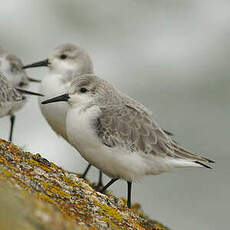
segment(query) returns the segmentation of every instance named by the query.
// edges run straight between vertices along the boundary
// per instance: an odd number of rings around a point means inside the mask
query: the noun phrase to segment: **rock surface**
[[[134,208],[128,210],[125,200],[116,197],[110,194],[104,195],[95,191],[85,180],[81,179],[75,174],[68,172],[43,158],[38,154],[35,155],[31,153],[22,151],[20,148],[4,140],[0,139],[0,230],[7,230],[15,229],[20,230],[47,230],[110,229],[133,229],[142,230],[146,229],[157,230],[170,230],[158,222],[154,221],[143,215],[141,211]]]

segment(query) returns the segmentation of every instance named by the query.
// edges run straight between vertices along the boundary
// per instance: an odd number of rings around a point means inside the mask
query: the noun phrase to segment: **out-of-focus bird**
[[[40,92],[45,95],[45,99],[47,99],[63,93],[67,92],[73,79],[73,77],[77,77],[83,74],[88,74],[93,73],[93,64],[91,59],[87,52],[83,49],[73,44],[66,43],[58,46],[54,50],[48,58],[42,61],[36,62],[32,64],[27,65],[23,67],[25,69],[39,67],[48,67],[48,73],[43,79],[41,83]],[[39,103],[42,114],[48,123],[51,127],[57,134],[61,136],[68,142],[68,139],[66,133],[66,119],[67,105],[64,103],[54,104],[48,107],[41,104],[41,100],[39,98]],[[84,172],[81,177],[85,178],[91,166],[90,163]],[[102,184],[102,174],[100,173],[98,185],[100,187]]]
[[[16,56],[10,53],[1,47],[0,48],[0,70],[3,75],[7,78],[9,84],[13,87],[27,88],[30,81],[33,82],[39,82],[38,80],[28,77],[27,73],[26,72],[22,67],[23,67],[22,61]],[[10,121],[11,123],[10,128],[9,141],[12,141],[13,131],[15,120],[15,116],[13,112],[13,111],[9,114],[10,116]],[[22,102],[20,108],[25,104],[23,103]]]
[[[43,96],[42,94],[36,93],[22,89],[14,87],[10,81],[0,72],[0,117],[9,116],[11,116],[24,105],[26,101],[26,96],[25,98],[24,94],[27,94],[39,96]]]

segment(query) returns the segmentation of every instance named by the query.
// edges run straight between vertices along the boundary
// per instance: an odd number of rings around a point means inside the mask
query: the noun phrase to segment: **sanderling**
[[[1,47],[0,48],[0,70],[2,74],[6,77],[9,82],[7,82],[13,86],[13,87],[17,87],[26,88],[28,85],[29,81],[36,82],[38,82],[38,80],[28,77],[25,71],[25,70],[22,69],[23,65],[20,59],[14,55],[10,53]],[[9,141],[12,141],[13,129],[14,128],[15,116],[11,111],[10,116],[11,125],[10,130]],[[21,108],[24,103],[22,103],[20,107]]]
[[[112,85],[96,76],[92,75],[84,75],[74,79],[68,93],[56,97],[42,102],[44,104],[60,101],[67,101],[68,105],[66,125],[66,129],[69,141],[79,152],[86,160],[112,178],[109,182],[101,191],[102,192],[119,179],[123,179],[127,181],[128,189],[127,203],[129,208],[131,207],[131,190],[132,182],[139,181],[143,175],[155,175],[169,171],[175,168],[192,167],[202,167],[211,168],[207,163],[215,163],[212,160],[192,153],[186,150],[173,141],[170,136],[165,133],[152,118],[143,105],[142,108],[134,99],[127,101],[127,96],[115,89]]]
[[[93,73],[93,66],[91,58],[85,50],[75,45],[67,43],[59,46],[53,51],[49,58],[23,67],[24,69],[38,67],[48,67],[49,69],[48,73],[42,81],[40,91],[43,95],[44,94],[46,99],[62,94],[67,92],[74,77],[77,77],[83,74],[88,74]],[[39,98],[39,103],[41,111],[48,123],[51,127],[57,134],[61,136],[68,142],[68,139],[66,133],[66,114],[68,106],[67,107],[66,103],[54,104],[48,107],[41,104],[41,100]],[[81,177],[85,178],[88,171],[91,166],[90,163],[84,172]],[[102,184],[102,174],[100,173],[98,185],[101,186]]]
[[[15,111],[19,110],[25,103],[26,101],[26,97],[22,94],[28,94],[40,96],[44,96],[43,95],[22,89],[13,87],[11,82],[5,77],[3,73],[0,72],[0,117],[3,117],[8,115],[12,116],[13,115]]]

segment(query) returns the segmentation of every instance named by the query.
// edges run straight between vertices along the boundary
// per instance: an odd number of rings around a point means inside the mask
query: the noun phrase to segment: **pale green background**
[[[64,42],[73,42],[87,49],[93,60],[96,73],[111,82],[117,87],[142,102],[153,110],[155,118],[161,126],[175,133],[177,141],[192,150],[202,153],[216,161],[215,170],[199,169],[178,170],[174,173],[147,177],[140,183],[134,185],[133,194],[133,200],[141,203],[144,210],[147,214],[176,230],[210,230],[227,229],[230,215],[230,190],[229,179],[230,171],[229,167],[230,159],[230,108],[229,104],[230,82],[230,0],[213,0],[132,0],[89,0],[79,1],[47,0],[9,0],[1,2],[0,13],[0,44],[22,58],[25,63],[39,61],[46,57],[55,46]],[[18,113],[15,131],[15,142],[33,152],[37,152],[67,169],[81,173],[87,164],[67,143],[53,133],[41,116],[36,99],[32,98],[24,110]],[[115,194],[126,197],[126,186],[125,182],[120,182],[111,187]],[[0,120],[0,137],[8,138],[8,118]],[[27,72],[32,76],[42,79],[47,70],[35,69]],[[97,170],[90,172],[90,180],[97,180]],[[34,90],[39,88],[34,85]]]

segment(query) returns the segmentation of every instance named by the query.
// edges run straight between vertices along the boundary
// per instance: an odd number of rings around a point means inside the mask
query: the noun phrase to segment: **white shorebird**
[[[9,116],[7,115],[11,116],[24,105],[26,101],[26,97],[23,95],[21,94],[28,94],[40,96],[44,96],[43,95],[22,89],[13,87],[11,82],[5,77],[3,73],[0,72],[0,117]]]
[[[47,74],[43,79],[41,83],[40,92],[45,95],[46,100],[47,99],[67,92],[73,79],[83,74],[89,74],[93,73],[93,66],[91,58],[85,50],[73,44],[67,44],[59,45],[52,53],[49,58],[23,67],[25,69],[39,67],[48,67],[49,70]],[[68,106],[64,103],[54,104],[48,107],[41,104],[41,100],[39,98],[39,103],[41,111],[43,115],[51,127],[56,133],[64,138],[68,142],[66,131],[66,115]],[[91,165],[89,164],[82,176],[84,179]],[[102,174],[100,173],[98,185],[101,186],[102,184]]]
[[[45,95],[45,99],[47,99],[67,92],[73,79],[78,77],[84,74],[93,74],[93,66],[92,61],[90,57],[85,50],[75,45],[67,43],[59,46],[55,49],[48,59],[30,64],[23,67],[25,69],[39,67],[48,67],[49,69],[48,73],[42,81],[41,86],[40,92]],[[68,138],[66,132],[66,116],[68,107],[65,103],[53,104],[47,107],[41,104],[41,100],[39,97],[39,103],[41,111],[43,115],[53,130],[59,135],[61,135],[68,143]],[[91,166],[90,163],[84,172],[81,177],[85,178],[86,175]],[[100,172],[99,178],[98,187],[102,187],[102,173]],[[132,99],[126,96],[127,100],[131,103]],[[144,109],[143,105],[140,104],[138,105]],[[169,135],[173,135],[171,133],[166,131]]]
[[[29,85],[29,81],[35,82],[39,82],[38,80],[28,77],[25,71],[25,70],[22,69],[23,65],[20,59],[14,55],[10,53],[1,47],[0,48],[0,70],[3,75],[7,78],[9,85],[10,83],[12,87],[18,87],[25,88]],[[10,115],[10,119],[11,123],[10,130],[9,141],[12,141],[13,130],[15,121],[15,116],[13,112],[11,112]],[[24,104],[25,103],[21,104],[20,108],[24,105]]]
[[[59,96],[42,102],[44,104],[61,101],[68,101],[68,106],[66,128],[69,141],[79,152],[86,160],[112,178],[111,181],[100,191],[102,192],[119,179],[123,179],[127,181],[128,187],[128,195],[127,199],[128,207],[131,208],[131,188],[132,182],[140,180],[145,175],[157,175],[171,170],[175,168],[192,167],[202,167],[211,168],[207,163],[215,163],[213,161],[201,156],[191,153],[180,146],[173,141],[170,136],[165,133],[152,118],[146,108],[142,105],[134,100],[127,100],[129,97],[115,89],[112,85],[94,75],[84,75],[74,79],[68,93]]]

